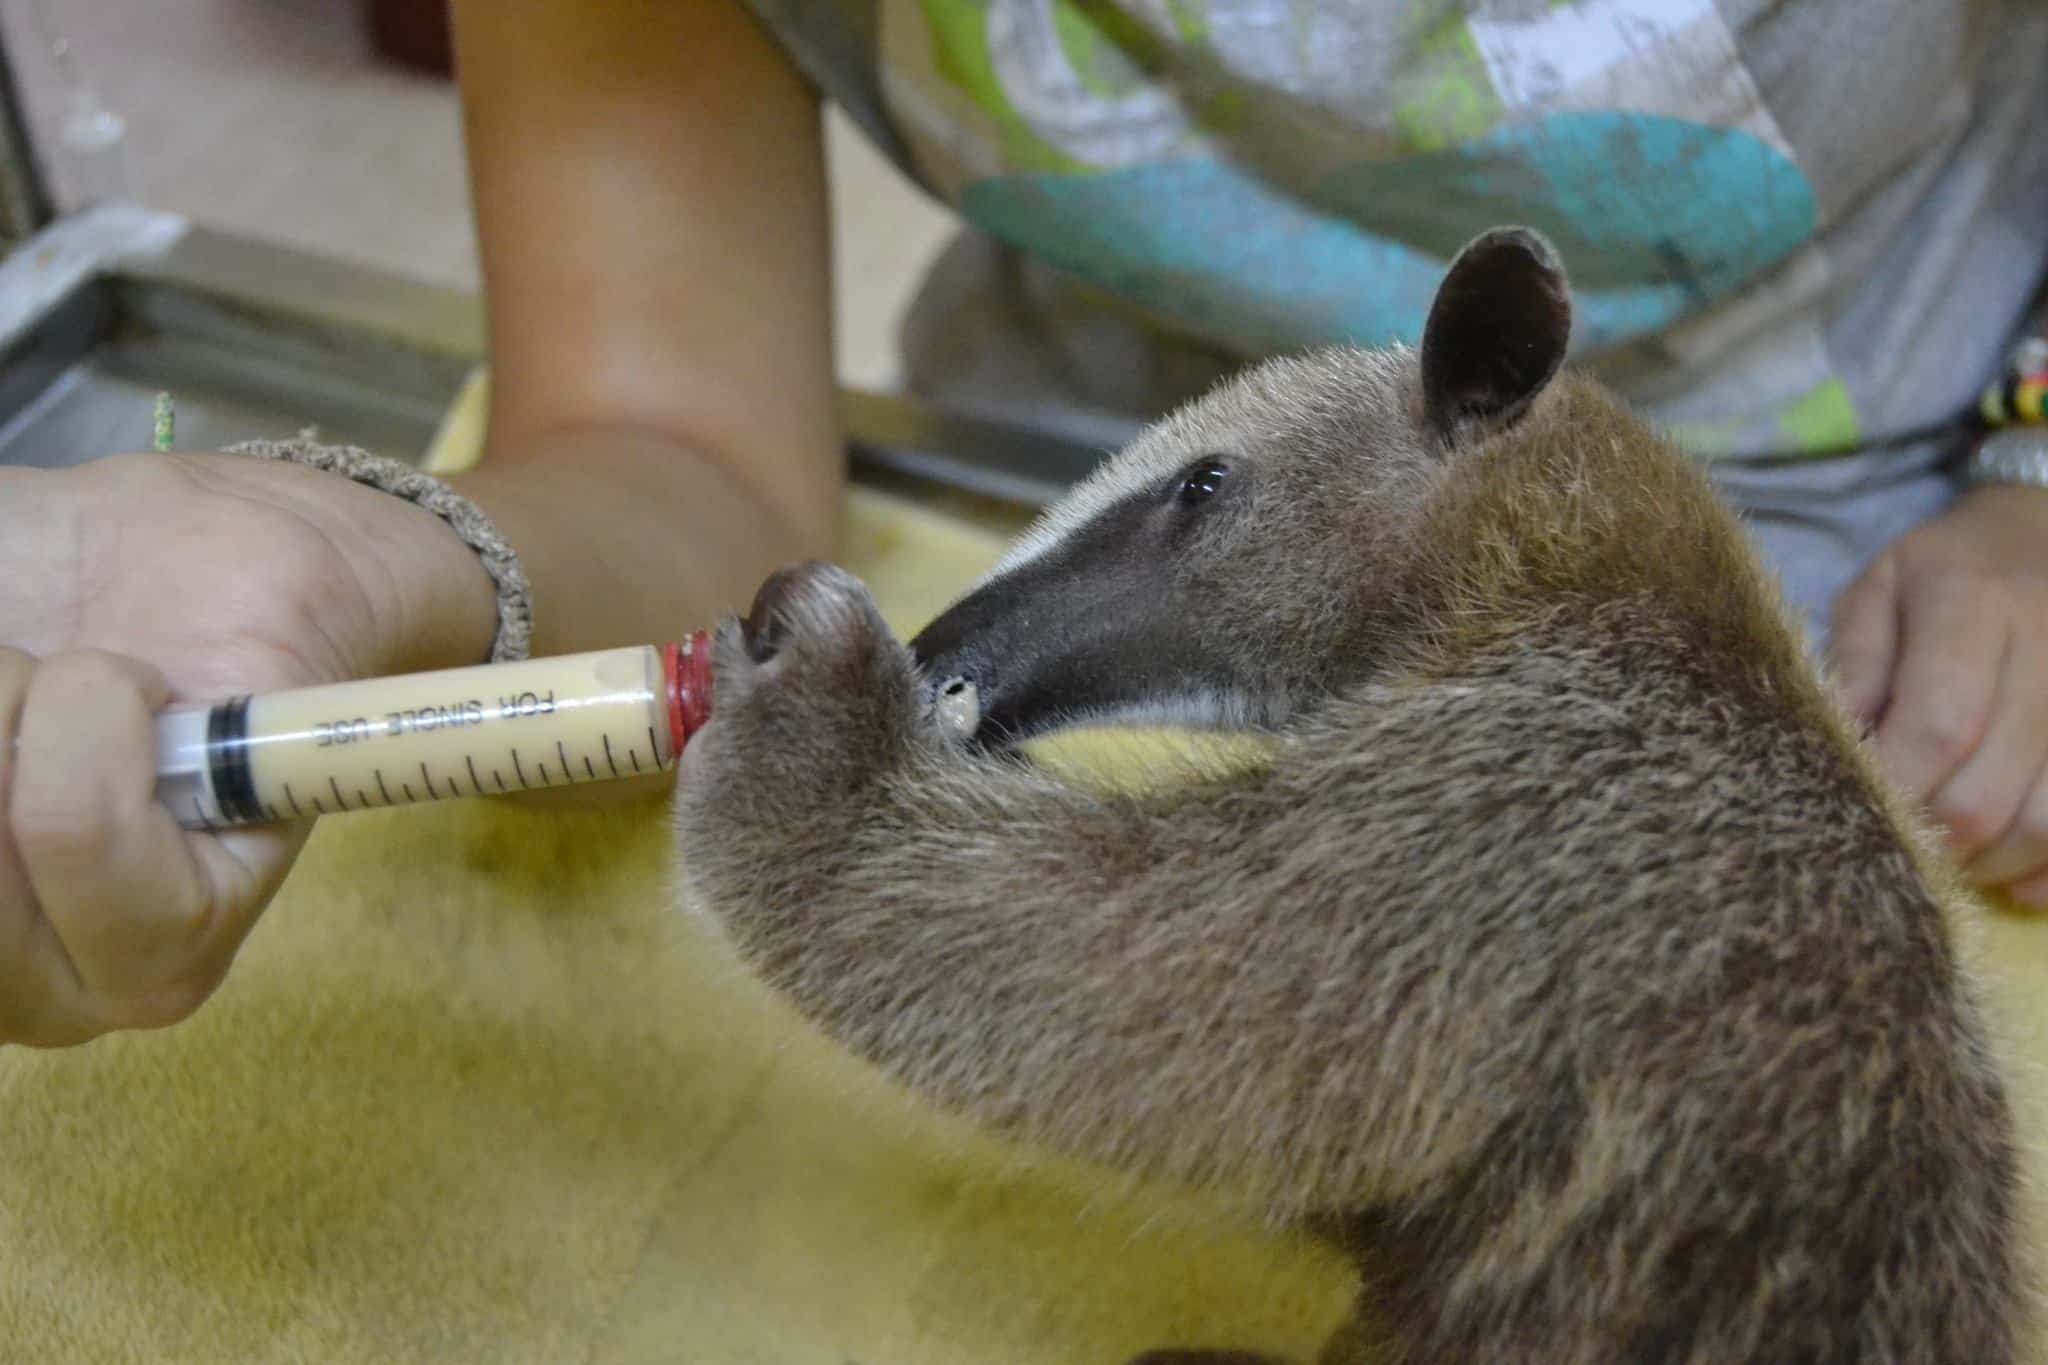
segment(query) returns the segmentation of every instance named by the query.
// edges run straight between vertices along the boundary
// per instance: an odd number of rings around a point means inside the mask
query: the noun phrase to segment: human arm
[[[817,100],[739,3],[578,6],[460,0],[451,9],[490,330],[492,377],[486,458],[455,483],[484,507],[519,552],[535,588],[537,653],[669,639],[741,600],[778,564],[835,549],[843,468],[832,364],[828,227]]]
[[[115,1029],[161,1025],[187,1016],[214,989],[307,835],[303,824],[212,833],[182,831],[154,797],[152,714],[164,704],[471,663],[490,649],[494,595],[472,552],[430,513],[386,494],[300,467],[219,454],[119,455],[67,470],[0,469],[0,1043],[67,1044]]]
[[[824,190],[816,103],[738,5],[459,4],[455,16],[491,327],[494,398],[486,460],[457,481],[516,547],[535,590],[537,653],[673,639],[744,596],[775,563],[832,550],[840,484],[830,353]],[[305,839],[303,826],[187,835],[154,803],[147,717],[160,704],[481,661],[494,631],[492,587],[471,551],[432,516],[403,501],[312,470],[223,455],[121,456],[62,471],[0,470],[0,969],[0,1042],[63,1043],[184,1018],[211,993]]]

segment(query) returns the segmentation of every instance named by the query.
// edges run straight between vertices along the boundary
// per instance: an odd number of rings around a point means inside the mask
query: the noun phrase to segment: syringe
[[[169,707],[156,717],[157,796],[187,828],[221,828],[458,797],[502,794],[651,774],[671,768],[689,738],[708,718],[711,695],[708,638],[701,630],[680,644],[632,647],[343,683],[236,698],[216,705]]]

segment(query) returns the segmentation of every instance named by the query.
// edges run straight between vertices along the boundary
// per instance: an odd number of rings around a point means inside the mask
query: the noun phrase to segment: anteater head
[[[1520,423],[1550,385],[1564,359],[1572,325],[1568,286],[1556,254],[1536,233],[1508,227],[1477,237],[1452,262],[1434,300],[1419,348],[1345,349],[1271,361],[1251,369],[1152,427],[1044,514],[974,590],[925,629],[912,644],[932,688],[971,683],[980,695],[979,741],[1001,747],[1071,723],[1158,723],[1220,728],[1275,725],[1330,688],[1339,670],[1370,649],[1399,589],[1423,511],[1466,452]]]

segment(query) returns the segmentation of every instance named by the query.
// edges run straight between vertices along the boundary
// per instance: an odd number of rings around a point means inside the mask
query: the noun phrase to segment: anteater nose
[[[1019,668],[1016,652],[1027,616],[1016,609],[1017,604],[1002,587],[985,585],[935,618],[908,645],[931,691],[931,701],[958,737],[986,743],[993,737],[987,731],[992,724],[1000,724],[1005,698]]]
[[[963,741],[972,738],[978,730],[981,718],[979,687],[969,676],[956,674],[942,681],[937,690],[934,705],[940,722],[953,737]]]

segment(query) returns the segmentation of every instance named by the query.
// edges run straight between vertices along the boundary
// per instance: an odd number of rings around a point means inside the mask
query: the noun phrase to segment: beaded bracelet
[[[2004,374],[1984,390],[1980,398],[1978,415],[1985,425],[1993,428],[2013,424],[2040,424],[2048,420],[2043,408],[2048,402],[2048,338],[2032,335],[2019,344]]]

